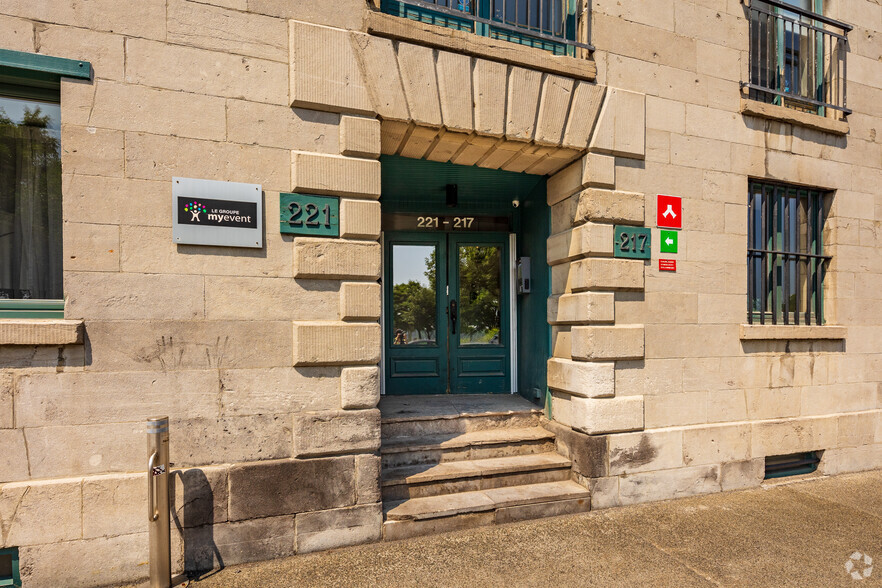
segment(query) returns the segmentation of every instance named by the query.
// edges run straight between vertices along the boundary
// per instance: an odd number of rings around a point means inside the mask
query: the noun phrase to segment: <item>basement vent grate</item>
[[[806,453],[801,453],[777,456],[770,456],[765,458],[765,479],[770,479],[811,473],[817,470],[820,459],[818,452],[808,452]]]
[[[0,549],[0,587],[9,587],[20,588],[22,584],[20,578],[19,569],[18,548],[7,548],[5,549]]]

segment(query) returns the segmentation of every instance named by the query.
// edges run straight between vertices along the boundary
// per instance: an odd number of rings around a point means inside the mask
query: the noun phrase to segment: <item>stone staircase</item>
[[[541,411],[520,396],[410,396],[384,397],[380,404],[382,419],[382,491],[385,517],[384,539],[397,539],[472,527],[587,511],[590,507],[589,490],[571,480],[571,462],[555,451],[554,434],[540,426]]]

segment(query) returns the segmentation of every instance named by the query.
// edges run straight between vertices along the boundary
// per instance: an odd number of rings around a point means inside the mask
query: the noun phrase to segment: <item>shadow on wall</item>
[[[170,485],[170,504],[174,505],[171,516],[183,542],[184,572],[188,579],[200,579],[210,576],[224,568],[224,562],[214,539],[214,494],[208,479],[203,471],[198,469],[190,469],[183,471],[173,471],[173,476],[181,480]],[[183,496],[179,498],[175,495],[181,488]]]

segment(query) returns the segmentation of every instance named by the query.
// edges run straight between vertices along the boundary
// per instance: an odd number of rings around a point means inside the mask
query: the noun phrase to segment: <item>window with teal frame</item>
[[[824,254],[823,229],[826,210],[825,194],[821,190],[753,180],[750,184],[748,208],[748,318],[749,324],[798,325],[823,325],[823,282],[830,256]]]
[[[87,62],[0,49],[0,318],[62,318],[64,313],[62,282],[62,226],[60,77],[91,79],[91,65]]]
[[[22,585],[20,577],[18,550],[17,548],[8,548],[6,549],[0,549],[0,588],[10,587],[21,588]]]
[[[429,24],[466,31],[483,36],[545,50],[557,55],[576,56],[578,48],[590,51],[594,49],[590,44],[590,4],[580,0],[381,0],[381,8],[383,12]]]

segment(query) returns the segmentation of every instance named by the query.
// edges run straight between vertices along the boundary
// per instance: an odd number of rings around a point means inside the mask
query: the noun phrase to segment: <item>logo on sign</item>
[[[184,207],[184,211],[191,213],[191,221],[200,222],[199,214],[204,213],[208,210],[197,201],[193,200]]]
[[[222,227],[247,228],[253,229],[257,227],[257,204],[253,202],[247,202],[207,199],[194,199],[178,197],[178,223],[181,224]]]
[[[658,195],[657,204],[657,226],[659,227],[679,229],[682,228],[682,206],[680,197],[672,196]]]

